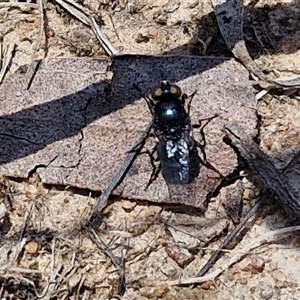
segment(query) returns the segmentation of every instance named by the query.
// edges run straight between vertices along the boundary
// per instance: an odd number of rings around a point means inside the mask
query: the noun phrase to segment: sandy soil
[[[297,232],[272,236],[269,242],[263,242],[272,231],[288,224],[284,215],[270,202],[244,230],[242,239],[234,249],[226,251],[210,272],[227,265],[233,256],[243,254],[242,258],[216,278],[197,286],[176,284],[176,280],[193,278],[233,226],[232,222],[222,216],[226,213],[219,206],[218,198],[210,200],[209,209],[217,212],[217,219],[211,224],[203,216],[192,216],[172,211],[150,203],[137,203],[115,197],[105,212],[105,216],[97,241],[89,236],[82,226],[95,203],[95,194],[68,187],[46,186],[41,183],[38,175],[34,171],[28,179],[2,178],[0,187],[1,253],[0,259],[1,281],[0,295],[2,299],[42,299],[240,299],[300,299],[299,236]],[[110,41],[120,52],[130,54],[170,54],[212,56],[232,56],[219,32],[209,1],[158,0],[154,1],[140,0],[133,1],[77,0],[79,5],[102,24],[102,29]],[[39,39],[40,19],[37,1],[1,1],[0,6],[0,30],[5,50],[12,40],[16,46],[7,77],[12,76],[18,67],[31,62],[34,54],[35,59],[46,57],[102,57],[106,55],[92,31],[53,1],[46,2],[44,9],[45,33],[48,39]],[[300,5],[297,1],[283,0],[260,0],[256,1],[244,1],[245,11],[244,27],[246,44],[251,55],[265,72],[283,76],[299,74],[300,53],[299,49],[300,24],[299,19]],[[260,146],[278,164],[282,163],[282,153],[294,153],[300,141],[299,95],[298,89],[282,91],[276,89],[267,92],[258,102],[258,112],[261,117]],[[244,178],[244,211],[252,204],[259,190]],[[182,245],[192,262],[181,268],[172,258],[171,250]],[[126,280],[126,290],[123,296],[116,296],[122,288],[122,278]],[[262,90],[255,86],[253,90],[257,93]],[[250,249],[256,243],[261,246]]]

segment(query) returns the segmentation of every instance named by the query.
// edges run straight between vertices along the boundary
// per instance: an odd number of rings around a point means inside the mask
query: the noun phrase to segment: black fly
[[[198,126],[192,126],[189,115],[191,98],[187,105],[187,109],[185,108],[187,96],[177,85],[173,85],[166,81],[162,81],[159,87],[155,88],[150,95],[145,97],[149,108],[153,116],[153,133],[156,139],[156,145],[152,152],[148,152],[151,157],[151,163],[154,168],[147,187],[155,180],[161,170],[167,184],[178,185],[184,185],[192,182],[199,172],[199,162],[219,173],[216,169],[207,162],[204,150],[205,138],[202,133],[204,145],[195,141],[193,134],[193,128]],[[157,152],[160,167],[155,167],[155,162],[154,153]],[[198,156],[197,147],[200,148],[204,158],[202,159]],[[207,123],[217,116],[209,118]]]
[[[100,213],[107,204],[108,198],[114,189],[119,185],[137,156],[142,153],[141,151],[144,146],[147,139],[153,133],[156,139],[156,145],[152,152],[146,151],[150,156],[153,169],[151,176],[146,188],[146,190],[156,178],[161,170],[163,175],[168,186],[170,197],[173,203],[193,203],[199,187],[197,183],[192,181],[198,176],[201,164],[212,170],[222,176],[210,163],[206,161],[206,156],[204,151],[205,143],[204,128],[216,115],[206,119],[206,123],[201,128],[202,143],[197,142],[193,136],[193,128],[198,128],[202,126],[199,125],[192,125],[189,115],[191,98],[187,105],[187,109],[185,108],[187,96],[181,90],[177,85],[173,85],[166,81],[162,81],[159,87],[155,88],[149,95],[145,97],[153,118],[152,122],[148,127],[144,135],[133,149],[129,151],[126,159],[114,176],[100,197],[90,219],[90,223],[96,229],[101,222]],[[197,148],[201,149],[203,159],[199,158]],[[159,161],[159,166],[156,167],[155,160]],[[156,152],[158,156],[157,160],[154,156]],[[186,197],[192,198],[190,202]],[[183,189],[182,185],[187,185]]]

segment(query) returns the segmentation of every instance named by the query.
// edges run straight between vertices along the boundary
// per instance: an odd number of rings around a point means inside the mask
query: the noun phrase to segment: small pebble
[[[213,281],[207,281],[202,283],[200,284],[202,285],[200,285],[202,289],[207,290],[211,290],[214,285]]]
[[[272,299],[273,295],[273,289],[272,285],[268,284],[260,283],[259,286],[259,290],[260,290],[259,294],[259,298],[262,299],[267,300]]]
[[[31,241],[25,245],[25,251],[29,254],[36,254],[38,250],[38,243],[34,241]]]
[[[242,279],[241,277],[239,281],[241,285],[247,285],[248,282],[246,278],[244,276]]]

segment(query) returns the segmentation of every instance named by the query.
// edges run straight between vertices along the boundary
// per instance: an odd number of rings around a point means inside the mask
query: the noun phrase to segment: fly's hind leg
[[[200,128],[201,140],[201,142],[195,141],[195,144],[197,148],[201,151],[203,158],[199,157],[200,161],[201,164],[212,170],[217,173],[222,177],[224,177],[218,170],[207,161],[206,153],[205,152],[206,140],[204,132],[204,128],[215,118],[218,117],[218,114],[215,114],[214,116],[199,120],[199,124],[193,125],[193,128]],[[202,125],[203,120],[204,121],[206,121],[204,125]]]
[[[220,172],[219,170],[218,170],[207,161],[206,155],[203,145],[202,145],[198,142],[196,142],[196,146],[199,150],[200,148],[201,154],[202,152],[203,159],[199,156],[200,163],[209,169],[210,169],[219,174],[221,176],[219,177],[224,177]]]
[[[128,151],[126,152],[128,153],[137,152],[138,154],[142,154],[142,152],[141,151],[144,146],[146,142],[149,137],[153,136],[154,135],[150,132],[149,131],[141,141],[140,141],[135,145]]]
[[[156,146],[150,151],[147,149],[143,151],[141,151],[142,146],[143,148],[144,142],[141,142],[136,145],[130,150],[127,152],[138,152],[138,156],[139,155],[147,154],[149,156],[151,165],[152,167],[152,172],[149,180],[145,188],[144,187],[145,192],[149,187],[156,179],[161,171],[161,164],[160,162],[157,166],[156,162],[159,161],[159,158],[154,155],[156,151]]]
[[[204,148],[206,144],[205,134],[204,133],[204,129],[211,121],[217,117],[218,117],[218,114],[216,114],[211,117],[206,118],[197,120],[200,123],[192,125],[193,128],[200,128],[201,140],[201,144],[200,142],[196,142],[199,144]],[[204,125],[202,125],[203,120],[204,121],[206,121]]]

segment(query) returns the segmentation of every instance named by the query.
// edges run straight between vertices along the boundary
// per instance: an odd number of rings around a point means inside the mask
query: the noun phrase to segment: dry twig
[[[277,169],[273,163],[259,148],[252,138],[246,135],[241,124],[234,122],[227,125],[224,129],[225,132],[230,139],[233,145],[237,148],[241,155],[247,162],[252,172],[258,175],[262,181],[274,195],[276,195],[282,207],[289,216],[291,220],[299,223],[300,209],[300,198],[298,186],[299,178],[299,166],[300,168],[299,158],[300,152],[290,161],[289,166],[282,170]],[[291,172],[291,178],[289,175]]]
[[[148,127],[138,141],[136,146],[128,154],[123,163],[117,171],[114,176],[110,181],[99,198],[91,216],[89,223],[95,228],[99,227],[100,224],[99,215],[106,205],[107,205],[108,199],[111,194],[115,189],[119,185],[137,156],[139,154],[145,143],[145,139],[149,134],[149,133],[152,128],[152,121]]]
[[[108,54],[111,57],[119,54],[118,50],[114,48],[102,31],[99,25],[95,19],[94,17],[90,16],[86,13],[84,11],[78,4],[73,1],[69,0],[68,1],[62,0],[56,0],[56,2],[69,12],[69,13],[75,17],[83,23],[91,28],[98,39],[101,45]]]
[[[300,230],[300,226],[295,226],[291,227],[287,227],[272,231],[256,239],[251,243],[247,245],[230,259],[228,263],[224,264],[224,265],[213,272],[206,276],[201,277],[181,279],[172,281],[167,281],[166,283],[171,286],[188,285],[205,282],[206,281],[213,281],[217,277],[224,271],[228,269],[232,265],[237,262],[241,260],[245,254],[261,246],[274,241],[274,240],[278,235],[281,239],[283,235],[291,233]],[[157,285],[161,285],[161,282],[158,282]]]
[[[228,47],[234,55],[250,72],[261,80],[260,85],[266,88],[273,87],[284,87],[282,88],[300,87],[300,77],[288,78],[281,78],[273,80],[265,75],[249,54],[243,36],[243,15],[244,9],[242,1],[238,0],[211,0],[221,33]]]
[[[32,212],[33,205],[32,201],[26,211],[24,218],[24,219],[21,230],[19,240],[16,251],[14,259],[15,263],[16,262],[26,242],[26,238],[23,238],[27,225],[28,222]]]
[[[88,233],[90,238],[105,255],[110,259],[112,263],[117,269],[119,274],[119,278],[118,295],[123,295],[125,292],[126,286],[124,266],[124,262],[123,258],[121,263],[119,259],[117,259],[113,253],[109,248],[100,238],[92,228],[88,228]]]
[[[4,55],[4,53],[3,54],[4,56],[2,58],[3,46],[3,40],[1,43],[1,47],[0,60],[2,61],[0,73],[0,84],[1,84],[7,72],[13,56],[13,54],[15,47],[15,41],[14,43],[15,37],[13,36],[10,41],[9,45]]]
[[[196,277],[200,277],[204,276],[207,272],[217,260],[223,248],[225,248],[232,240],[242,229],[244,226],[248,221],[258,210],[261,206],[265,200],[266,198],[270,196],[270,192],[265,192],[264,194],[256,203],[250,210],[240,223],[236,227],[226,238],[222,243],[218,250],[217,249],[206,263],[201,269],[196,276]]]
[[[34,76],[35,71],[37,63],[35,60],[36,53],[37,53],[40,47],[43,34],[44,30],[44,15],[43,2],[42,0],[38,0],[37,2],[38,6],[39,16],[39,28],[38,37],[33,49],[33,51],[31,57],[31,63],[28,65],[26,74],[26,78],[25,82],[26,82],[27,89],[29,89]]]

